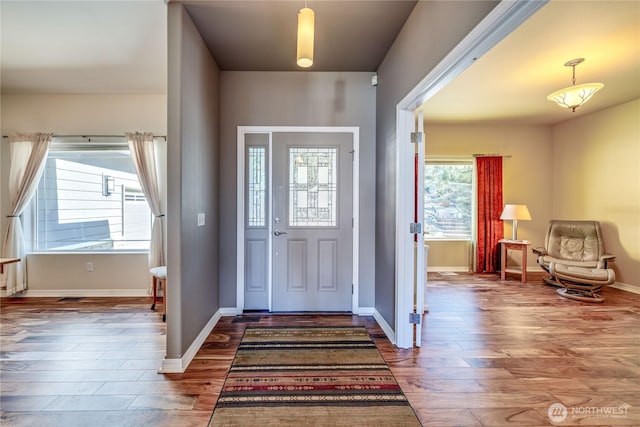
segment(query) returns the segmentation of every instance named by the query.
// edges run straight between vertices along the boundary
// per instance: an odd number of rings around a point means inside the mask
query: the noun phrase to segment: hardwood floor
[[[149,310],[150,301],[133,298],[34,299],[6,298],[1,300],[0,358],[1,426],[206,426],[244,330],[247,324],[278,325],[366,325],[424,426],[551,426],[548,410],[553,403],[563,403],[567,409],[566,419],[556,425],[640,425],[640,296],[608,287],[604,292],[605,302],[597,305],[559,298],[554,289],[541,283],[541,275],[530,275],[528,284],[515,279],[500,282],[498,275],[443,275],[430,272],[427,298],[430,311],[424,316],[423,348],[401,351],[390,344],[373,318],[344,315],[274,315],[252,314],[221,319],[184,374],[157,374],[164,352],[165,325],[161,320],[162,313]]]

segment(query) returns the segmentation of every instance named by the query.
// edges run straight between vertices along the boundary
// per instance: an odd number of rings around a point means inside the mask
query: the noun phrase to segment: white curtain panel
[[[38,133],[28,134],[24,133],[10,136],[9,142],[10,152],[9,188],[10,210],[8,217],[8,225],[3,244],[2,256],[8,258],[20,258],[21,262],[5,265],[6,283],[6,296],[11,295],[27,289],[27,279],[23,232],[20,216],[30,201],[35,192],[44,168],[52,137],[52,133]]]
[[[151,133],[126,133],[131,156],[134,163],[143,193],[149,205],[151,211],[154,216],[152,227],[152,232],[150,244],[149,261],[149,268],[165,265],[163,225],[162,223],[164,216],[161,210],[161,205],[159,191],[158,177],[156,166],[156,154],[154,138]]]

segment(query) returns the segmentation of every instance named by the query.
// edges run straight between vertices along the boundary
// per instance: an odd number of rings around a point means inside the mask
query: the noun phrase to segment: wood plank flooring
[[[149,311],[150,300],[135,298],[87,298],[77,299],[27,298],[5,298],[1,300],[0,357],[0,426],[206,426],[246,325],[366,325],[424,426],[553,426],[547,411],[552,403],[562,403],[567,409],[566,419],[554,425],[640,425],[640,296],[608,287],[604,292],[605,302],[597,305],[562,299],[534,273],[524,285],[517,280],[500,281],[498,275],[443,275],[430,272],[427,299],[430,312],[424,316],[423,348],[406,350],[396,349],[386,338],[373,318],[344,315],[272,315],[251,313],[241,317],[225,317],[216,326],[184,374],[158,374],[165,347],[165,327],[160,312]]]

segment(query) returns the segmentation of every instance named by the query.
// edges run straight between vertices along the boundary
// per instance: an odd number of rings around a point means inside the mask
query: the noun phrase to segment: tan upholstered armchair
[[[613,270],[606,265],[616,257],[605,252],[599,221],[574,221],[552,220],[549,224],[545,238],[545,247],[533,248],[533,252],[538,256],[537,263],[551,275],[543,279],[548,284],[564,287],[557,292],[565,297],[586,301],[600,302],[604,299],[595,293],[604,286],[615,282],[615,275]]]

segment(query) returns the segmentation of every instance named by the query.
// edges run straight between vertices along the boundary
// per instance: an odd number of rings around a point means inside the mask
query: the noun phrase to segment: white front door
[[[352,163],[353,135],[349,133],[273,133],[272,198],[272,307],[272,311],[352,311],[352,269],[353,247],[352,224],[353,201],[352,188]]]

